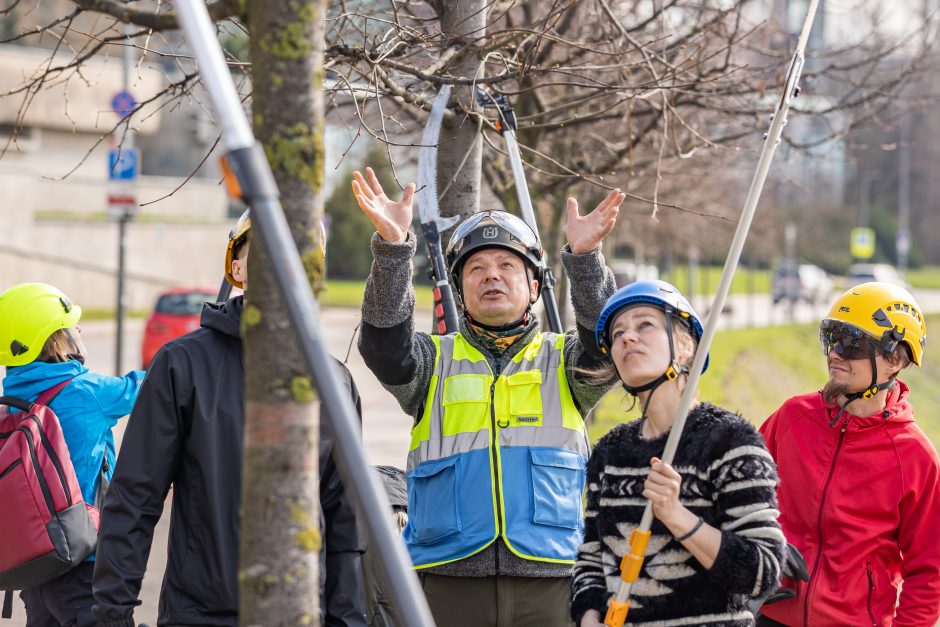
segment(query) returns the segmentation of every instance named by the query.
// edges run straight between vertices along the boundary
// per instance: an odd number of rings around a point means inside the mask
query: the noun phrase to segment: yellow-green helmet
[[[81,316],[81,308],[73,303],[63,292],[50,285],[38,282],[17,284],[0,294],[0,366],[19,366],[31,363],[38,357],[47,339],[56,331],[73,327],[77,324]]]

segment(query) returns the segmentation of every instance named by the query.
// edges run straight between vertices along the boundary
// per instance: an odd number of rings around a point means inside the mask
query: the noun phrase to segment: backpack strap
[[[33,403],[21,398],[9,396],[0,396],[0,405],[8,406],[22,412],[29,412],[32,408]]]
[[[72,377],[52,387],[41,393],[39,397],[36,399],[35,403],[47,406],[56,398],[67,385],[73,381]]]
[[[13,590],[6,590],[4,593],[2,609],[2,618],[7,619],[12,618]]]
[[[102,510],[104,502],[110,483],[107,477],[107,472],[110,468],[107,458],[107,449],[106,447],[99,477],[98,487],[96,492],[94,506],[100,511]]]
[[[0,405],[5,405],[16,409],[23,412],[30,412],[34,403],[48,406],[58,395],[74,378],[70,378],[48,389],[40,394],[36,401],[31,402],[21,398],[10,396],[0,396]]]

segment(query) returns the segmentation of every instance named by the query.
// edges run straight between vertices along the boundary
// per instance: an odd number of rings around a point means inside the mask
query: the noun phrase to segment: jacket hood
[[[45,391],[61,382],[78,376],[88,372],[87,368],[78,361],[71,360],[64,362],[49,363],[45,362],[33,362],[26,365],[15,367],[8,367],[3,382],[3,394],[22,398],[32,401]]]
[[[859,429],[878,426],[888,420],[895,422],[914,422],[913,408],[908,399],[910,392],[909,387],[898,378],[896,385],[888,391],[885,408],[869,416],[857,416],[848,412],[844,412],[843,416],[848,417],[850,428]],[[823,397],[820,390],[819,397],[826,406],[830,421],[839,411],[839,405],[827,403]]]
[[[240,318],[244,303],[244,296],[240,295],[222,303],[205,303],[200,317],[200,326],[231,336],[240,337]]]

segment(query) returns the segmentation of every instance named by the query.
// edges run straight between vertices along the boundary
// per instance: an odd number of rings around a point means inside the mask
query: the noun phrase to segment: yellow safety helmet
[[[246,210],[239,219],[235,229],[231,232],[227,246],[225,258],[225,276],[227,280],[232,286],[244,289],[243,283],[235,279],[231,273],[232,262],[235,258],[236,250],[247,237],[251,227],[250,210]],[[321,219],[317,225],[319,235],[317,244],[320,254],[325,256],[326,248],[326,232],[324,223]]]
[[[236,280],[232,275],[232,263],[235,258],[236,250],[247,237],[251,226],[250,212],[246,210],[239,219],[235,228],[230,235],[226,250],[225,259],[225,276],[228,282],[233,286],[239,288],[245,287],[242,282]]]
[[[889,353],[900,343],[907,345],[913,363],[920,366],[926,342],[926,328],[924,318],[919,307],[911,294],[905,288],[882,282],[867,282],[851,288],[836,300],[823,322],[823,327],[834,322],[850,325],[862,331],[874,341],[875,345]]]
[[[73,303],[63,292],[48,284],[35,282],[16,284],[0,294],[0,365],[9,367],[26,365],[34,361],[39,355],[48,338],[56,331],[74,327],[81,318],[81,308]]]

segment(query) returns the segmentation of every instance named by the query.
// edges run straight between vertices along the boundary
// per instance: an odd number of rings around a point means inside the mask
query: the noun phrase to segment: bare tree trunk
[[[319,509],[318,445],[319,403],[270,272],[261,238],[254,238],[250,250],[250,277],[242,326],[245,348],[246,417],[239,583],[241,625],[314,625],[319,623],[319,553],[322,544]],[[300,0],[288,3],[251,0],[249,4],[253,87],[252,108],[254,131],[263,145],[280,191],[282,205],[312,286],[318,288],[325,270],[318,223],[322,216],[323,146],[324,117],[322,91],[325,0]]]
[[[442,215],[468,215],[479,210],[481,176],[481,137],[478,122],[470,117],[459,116],[453,126],[444,126],[441,130],[438,157],[438,191],[444,193],[440,205]],[[462,49],[457,53],[460,57],[448,70],[453,76],[471,79],[476,77],[482,63],[474,43],[485,36],[486,2],[482,0],[462,0],[458,2],[441,1],[438,5],[445,52],[449,46],[459,45]],[[452,97],[468,109],[476,109],[475,99],[472,86],[454,86]],[[446,247],[449,237],[449,232],[441,237]]]

